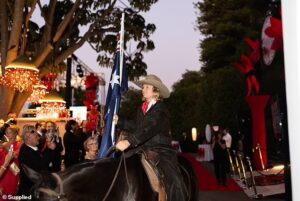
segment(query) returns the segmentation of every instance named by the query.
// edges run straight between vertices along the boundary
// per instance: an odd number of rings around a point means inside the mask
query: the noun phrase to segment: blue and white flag
[[[125,63],[123,46],[124,42],[124,15],[123,13],[121,23],[121,29],[120,34],[118,40],[118,45],[114,61],[114,65],[112,69],[112,72],[109,84],[105,108],[105,113],[104,118],[105,122],[104,133],[102,137],[101,146],[99,152],[99,158],[105,158],[107,151],[111,146],[115,144],[116,139],[115,132],[115,126],[113,122],[113,118],[115,114],[118,114],[119,109],[120,105],[121,95],[124,92],[128,90],[128,84],[127,71]]]

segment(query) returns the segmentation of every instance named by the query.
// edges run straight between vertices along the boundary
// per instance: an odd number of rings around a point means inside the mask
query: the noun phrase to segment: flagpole
[[[110,85],[108,89],[108,94],[106,99],[105,114],[105,126],[98,157],[102,158],[106,156],[107,151],[111,146],[115,144],[116,136],[115,132],[116,130],[115,126],[114,117],[118,112],[120,105],[120,99],[122,93],[128,90],[127,75],[125,59],[124,54],[124,23],[125,13],[122,13],[121,24],[121,29],[118,36],[118,44],[116,53],[115,60],[111,76]],[[115,157],[112,154],[111,157]]]
[[[120,63],[119,68],[120,78],[120,86],[122,85],[123,67],[124,43],[124,24],[125,14],[126,13],[122,12],[121,22],[120,39],[119,43],[120,47],[119,46],[120,56]],[[115,130],[115,123],[114,121],[112,122],[111,135],[112,145],[116,144],[115,143],[115,139],[116,135]],[[117,113],[118,98],[116,98],[115,103],[114,113],[112,114],[116,115]]]
[[[122,84],[123,68],[123,63],[124,47],[124,24],[125,16],[125,12],[122,12],[121,23],[120,38],[120,85]]]

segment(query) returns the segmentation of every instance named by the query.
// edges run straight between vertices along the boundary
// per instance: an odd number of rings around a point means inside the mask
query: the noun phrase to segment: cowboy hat
[[[159,89],[159,94],[164,98],[168,98],[170,95],[170,93],[168,89],[156,75],[150,74],[145,77],[145,79],[137,81],[134,81],[135,84],[141,88],[143,88],[144,83],[145,84],[148,84],[153,86]]]

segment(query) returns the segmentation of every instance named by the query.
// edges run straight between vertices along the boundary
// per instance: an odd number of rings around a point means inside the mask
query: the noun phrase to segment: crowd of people
[[[30,190],[33,184],[27,176],[21,166],[26,166],[40,173],[44,171],[51,172],[58,172],[83,161],[95,160],[98,156],[99,143],[100,137],[92,135],[85,130],[85,121],[80,125],[74,120],[69,120],[65,126],[65,132],[62,139],[59,134],[59,130],[54,122],[50,121],[46,122],[39,122],[34,125],[24,125],[21,133],[16,125],[15,116],[10,115],[7,120],[0,129],[0,138],[4,139],[1,143],[0,152],[2,155],[0,163],[0,194],[19,195],[30,195]],[[136,121],[119,120],[117,115],[114,116],[115,123],[120,130],[126,131],[122,139],[118,140],[115,146],[118,151],[133,150],[140,154],[144,154],[147,159],[159,172],[159,177],[163,182],[167,196],[167,201],[179,201],[186,200],[188,196],[188,192],[183,179],[177,159],[177,152],[172,147],[171,143],[172,139],[170,131],[170,118],[168,108],[163,104],[163,99],[167,98],[171,95],[165,84],[156,75],[147,75],[145,79],[136,82],[137,86],[142,87],[143,99],[144,103],[139,107],[137,112]]]
[[[65,126],[65,132],[62,139],[59,132],[59,129],[53,121],[38,122],[34,125],[27,124],[23,126],[22,133],[17,125],[15,113],[9,113],[7,116],[7,121],[0,120],[0,195],[30,195],[31,188],[34,184],[32,182],[27,176],[22,167],[24,165],[35,171],[40,173],[45,172],[57,172],[62,171],[66,168],[81,162],[88,160],[94,160],[98,158],[99,141],[101,138],[86,130],[85,126],[87,122],[83,121],[80,125],[74,120],[68,120]],[[4,199],[0,196],[0,201]]]

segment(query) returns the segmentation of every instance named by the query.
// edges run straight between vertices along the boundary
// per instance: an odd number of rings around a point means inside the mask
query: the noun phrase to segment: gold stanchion
[[[239,153],[238,155],[240,162],[242,170],[243,176],[243,182],[245,185],[247,189],[248,187],[248,183],[245,169],[244,164],[242,157],[241,153],[240,155]]]
[[[262,157],[261,148],[260,144],[257,144],[256,149],[258,149],[260,159],[262,170],[264,170],[265,169]]]
[[[232,159],[230,152],[230,148],[226,148],[229,159],[229,160],[231,167],[231,169],[234,176],[235,174],[235,170]]]
[[[235,159],[236,167],[238,174],[240,180],[242,181],[242,177],[240,167],[238,160],[238,158],[236,154],[236,152],[237,151],[233,150],[234,157]]]
[[[253,172],[251,162],[249,157],[246,157],[246,159],[248,163],[250,173],[252,184],[252,186],[254,190],[254,195],[251,197],[255,199],[259,199],[263,198],[263,195],[262,194],[258,194],[257,191],[255,181],[253,174]]]

